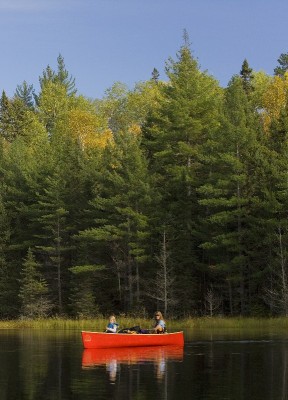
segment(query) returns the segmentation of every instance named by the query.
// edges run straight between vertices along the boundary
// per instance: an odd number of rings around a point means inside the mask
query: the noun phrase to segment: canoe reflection
[[[161,378],[165,371],[167,361],[183,361],[183,346],[152,346],[150,347],[138,347],[102,349],[84,349],[82,356],[82,368],[91,368],[101,366],[106,366],[107,371],[109,372],[110,380],[113,381],[116,379],[117,369],[120,364],[139,364],[147,362],[151,362],[155,365],[156,371],[156,377]]]

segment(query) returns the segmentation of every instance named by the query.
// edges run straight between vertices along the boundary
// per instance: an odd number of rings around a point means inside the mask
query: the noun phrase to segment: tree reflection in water
[[[31,330],[0,331],[0,400],[20,399],[25,400],[89,400],[113,398],[123,400],[156,398],[160,400],[189,399],[205,400],[209,399],[218,400],[228,399],[239,400],[247,399],[260,400],[283,400],[288,398],[288,335],[287,331],[266,333],[262,335],[242,332],[212,334],[186,338],[184,348],[170,346],[164,347],[104,349],[84,350],[78,332]]]

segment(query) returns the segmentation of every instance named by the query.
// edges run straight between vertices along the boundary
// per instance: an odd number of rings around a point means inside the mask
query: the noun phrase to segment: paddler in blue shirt
[[[116,333],[119,325],[120,324],[116,323],[116,319],[114,315],[111,315],[109,318],[109,322],[106,328],[106,333]]]

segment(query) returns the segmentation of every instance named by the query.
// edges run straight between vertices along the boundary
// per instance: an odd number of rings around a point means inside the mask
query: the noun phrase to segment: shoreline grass
[[[228,329],[259,329],[263,330],[276,329],[288,329],[288,317],[263,318],[243,317],[190,317],[179,320],[167,320],[168,329],[173,331],[187,329],[207,329],[211,330]],[[59,318],[48,318],[50,319],[28,320],[30,319],[8,320],[4,320],[0,321],[0,330],[7,329],[36,329],[87,330],[104,330],[108,322],[107,318],[84,319],[78,320]],[[129,317],[120,317],[116,319],[121,328],[134,326],[138,325],[147,328],[153,326],[153,321],[149,319]]]

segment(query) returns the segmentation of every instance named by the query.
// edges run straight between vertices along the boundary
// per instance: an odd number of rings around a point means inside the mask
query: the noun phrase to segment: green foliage
[[[48,316],[51,310],[51,305],[49,300],[47,296],[48,290],[47,284],[44,279],[43,279],[39,270],[40,268],[39,264],[36,262],[33,254],[30,248],[29,248],[26,259],[24,261],[22,270],[21,275],[21,282],[20,286],[19,297],[21,301],[21,316],[29,318],[42,318]]]
[[[221,92],[215,80],[206,73],[200,71],[197,60],[193,58],[186,39],[177,56],[177,60],[169,59],[166,65],[166,72],[170,82],[161,86],[160,105],[151,112],[145,130],[145,147],[151,156],[151,169],[155,178],[157,194],[160,200],[158,208],[155,214],[155,221],[157,225],[158,235],[165,230],[170,243],[171,255],[171,262],[177,274],[177,281],[179,297],[182,290],[187,290],[189,286],[192,293],[183,305],[183,309],[190,309],[196,306],[200,276],[198,272],[199,264],[198,254],[200,242],[197,232],[198,228],[199,206],[196,190],[201,179],[203,163],[203,146],[208,138],[215,130],[219,123],[219,116],[217,112],[221,101]]]
[[[114,136],[114,143],[106,148],[104,152],[101,169],[101,175],[97,177],[98,183],[95,189],[96,194],[91,203],[91,212],[94,222],[92,227],[80,232],[78,239],[83,246],[85,242],[92,262],[96,255],[99,261],[111,271],[115,286],[118,279],[118,295],[121,300],[125,286],[125,300],[131,304],[135,302],[133,297],[134,286],[131,279],[138,281],[139,277],[137,270],[138,264],[143,264],[147,258],[147,241],[149,234],[147,213],[151,203],[151,191],[146,162],[139,146],[139,138],[134,133],[121,133]],[[136,297],[140,295],[136,293]]]
[[[80,274],[89,272],[93,272],[100,271],[106,268],[104,267],[106,266],[96,265],[82,265],[80,266],[75,266],[70,268],[70,271],[74,274]]]
[[[27,85],[29,84],[25,81],[21,84],[23,85],[17,85],[17,87],[15,93],[15,97],[20,99],[24,103],[27,108],[32,109],[33,109],[34,105],[34,97],[35,91],[33,87],[33,85]]]
[[[57,58],[57,71],[55,71],[48,65],[41,75],[43,76],[39,78],[40,85],[42,90],[48,82],[50,82],[62,85],[65,89],[66,93],[70,96],[75,95],[77,91],[75,87],[75,79],[71,76],[69,76],[69,72],[66,69],[64,59],[60,53]]]
[[[13,317],[17,315],[17,311],[18,305],[17,300],[15,303],[15,292],[18,288],[17,283],[14,278],[15,278],[13,270],[9,264],[8,257],[9,251],[9,241],[11,232],[9,220],[3,201],[2,196],[0,192],[0,224],[1,228],[0,233],[0,317],[2,318]],[[3,187],[0,188],[3,190]]]
[[[274,69],[274,74],[277,75],[281,76],[283,77],[286,71],[287,73],[288,69],[288,54],[286,53],[282,53],[278,59],[278,61],[277,59],[279,65]]]
[[[166,64],[166,81],[161,81],[155,68],[150,81],[137,83],[133,89],[116,82],[101,99],[93,101],[77,95],[75,81],[66,69],[63,57],[59,55],[55,72],[49,65],[42,73],[39,94],[25,81],[18,86],[12,100],[3,91],[0,102],[0,318],[35,317],[49,313],[88,318],[112,312],[126,313],[151,312],[161,307],[175,316],[202,315],[206,313],[207,293],[213,288],[211,302],[221,297],[218,313],[233,315],[278,313],[287,312],[288,240],[287,211],[287,154],[288,135],[286,54],[281,54],[275,78],[251,69],[245,59],[238,76],[233,76],[226,88],[221,88],[216,80],[200,67],[190,48],[188,33],[184,31],[184,42],[175,58],[169,58]],[[167,241],[167,249],[163,250],[163,231]]]
[[[250,93],[253,89],[253,72],[252,68],[250,68],[247,60],[245,59],[242,65],[241,71],[240,72],[240,76],[242,80],[244,90],[248,96]]]
[[[21,98],[16,96],[11,100],[7,97],[4,91],[3,91],[0,102],[0,131],[3,138],[9,142],[13,141],[18,137],[25,135],[25,131],[29,125],[29,120],[26,115],[28,111],[28,107]]]

